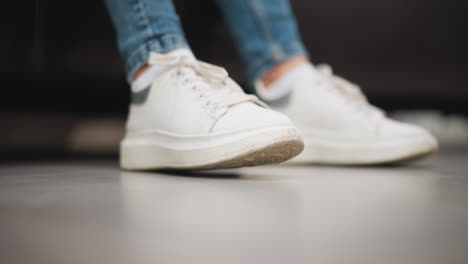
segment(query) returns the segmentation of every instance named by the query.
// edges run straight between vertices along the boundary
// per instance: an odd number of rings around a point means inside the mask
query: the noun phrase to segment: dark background
[[[303,38],[314,63],[326,62],[332,65],[337,73],[361,85],[371,101],[387,110],[402,109],[438,109],[445,113],[456,113],[467,114],[468,84],[468,16],[468,1],[461,0],[291,0],[298,19]],[[32,120],[36,121],[35,126],[28,127],[30,132],[47,126],[49,136],[66,131],[74,119],[96,116],[108,116],[124,118],[128,104],[128,87],[125,81],[124,67],[118,55],[115,43],[115,34],[103,1],[83,0],[79,1],[37,0],[33,1],[4,1],[0,10],[0,70],[2,78],[0,117],[8,127],[7,132],[11,137],[25,130],[20,128]],[[233,77],[242,84],[244,80],[242,66],[237,56],[228,32],[216,7],[211,0],[175,0],[189,40],[198,57],[209,62],[227,67]]]

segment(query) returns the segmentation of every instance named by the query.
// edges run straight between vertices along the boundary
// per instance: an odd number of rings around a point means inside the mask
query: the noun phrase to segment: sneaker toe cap
[[[388,120],[382,124],[379,128],[379,135],[388,138],[403,138],[416,139],[425,142],[429,147],[434,149],[438,148],[438,143],[436,139],[425,129],[421,127],[392,120]]]
[[[278,112],[264,108],[252,103],[244,103],[230,108],[226,114],[219,119],[212,130],[212,133],[251,129],[258,129],[270,127],[295,127],[288,117]]]

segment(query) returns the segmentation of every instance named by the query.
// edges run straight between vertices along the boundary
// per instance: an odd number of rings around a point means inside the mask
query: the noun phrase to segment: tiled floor
[[[0,168],[0,263],[69,264],[113,263],[176,264],[186,263],[205,264],[247,263],[264,264],[304,263],[337,264],[468,264],[468,149],[442,151],[428,160],[403,166],[381,167],[311,167],[270,166],[192,174],[160,172],[128,172],[119,170],[115,161],[48,162],[4,164]]]

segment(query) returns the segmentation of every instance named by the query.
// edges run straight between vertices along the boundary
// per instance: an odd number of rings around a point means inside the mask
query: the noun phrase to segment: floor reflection
[[[466,154],[445,152],[431,159],[402,166],[380,167],[270,166],[188,173],[169,171],[147,172],[131,172],[119,170],[115,162],[78,162],[72,163],[22,164],[0,167],[0,263],[70,264],[93,263],[149,263],[153,264],[194,263],[255,263],[282,264],[286,263],[415,264],[465,264],[468,259],[468,176],[466,172]]]
[[[213,171],[194,174],[174,173],[143,173],[121,172],[122,199],[132,261],[140,263],[149,263],[156,260],[160,263],[200,263],[309,263],[313,261],[320,263],[376,263],[383,258],[394,259],[396,253],[403,264],[415,257],[429,257],[434,251],[434,246],[449,248],[431,238],[432,234],[447,231],[447,227],[435,217],[443,205],[439,200],[440,188],[439,175],[424,165],[416,164],[412,166],[359,168],[269,166],[226,171]],[[468,196],[460,197],[468,202]],[[463,219],[468,220],[468,212]]]
[[[291,182],[274,180],[260,180],[254,175],[241,175],[230,172],[209,172],[195,175],[174,173],[166,174],[122,172],[121,177],[122,194],[132,259],[136,263],[154,263],[154,259],[161,263],[184,263],[189,260],[193,263],[213,263],[224,260],[222,263],[236,263],[245,262],[255,250],[257,256],[269,262],[277,263],[286,261],[292,257],[290,252],[284,251],[284,241],[291,245],[297,240],[301,216],[303,212],[303,202],[297,186]],[[271,255],[271,252],[284,252],[284,259],[278,259],[278,255]]]

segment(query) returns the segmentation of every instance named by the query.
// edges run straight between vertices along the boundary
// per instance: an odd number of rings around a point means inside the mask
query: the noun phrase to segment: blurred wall
[[[464,103],[468,97],[468,75],[468,37],[466,33],[468,22],[468,2],[461,0],[331,0],[325,1],[293,0],[292,4],[297,15],[304,40],[314,62],[327,62],[333,65],[338,73],[362,85],[373,101],[387,108],[437,108],[453,112],[466,112]],[[122,65],[116,49],[114,32],[102,1],[83,0],[79,1],[38,0],[34,1],[7,1],[0,10],[0,72],[6,82],[15,81],[11,88],[3,91],[1,109],[24,109],[89,113],[126,113],[128,93]],[[243,82],[243,68],[236,56],[230,37],[214,4],[209,0],[192,1],[175,0],[189,39],[199,58],[226,66],[239,82]]]

